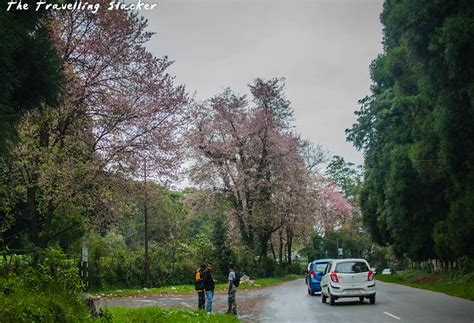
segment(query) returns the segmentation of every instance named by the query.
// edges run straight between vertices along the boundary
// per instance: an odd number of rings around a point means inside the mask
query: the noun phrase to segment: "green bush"
[[[133,288],[144,287],[144,248],[134,250],[127,246],[119,234],[109,233],[105,236],[94,235],[88,239],[89,255],[89,283],[92,290],[106,290],[120,288]],[[200,263],[206,260],[202,255],[201,249],[207,250],[213,246],[202,237],[198,237],[198,241],[193,241],[188,244],[175,243],[161,244],[151,242],[149,246],[149,287],[158,287],[181,284],[194,284],[194,273]]]
[[[46,249],[40,255],[39,261],[35,262],[33,257],[20,257],[21,261],[17,261],[16,265],[4,271],[0,278],[0,316],[2,322],[78,322],[92,320],[85,305],[80,298],[80,292],[82,288],[77,267],[73,261],[67,259],[62,251],[55,249]]]
[[[471,258],[466,256],[464,256],[457,259],[457,266],[456,268],[459,273],[464,274],[473,273],[474,271],[474,259]]]
[[[220,282],[226,282],[228,275],[227,266],[229,258],[221,259],[209,236],[198,233],[191,241],[184,243],[177,241],[166,241],[159,244],[152,241],[149,246],[149,287],[153,288],[173,285],[194,284],[194,273],[200,264],[211,261],[214,265],[213,277]],[[89,248],[89,284],[92,291],[120,289],[132,289],[144,287],[144,248],[133,249],[125,243],[124,239],[120,234],[109,232],[106,236],[90,235],[86,241]],[[280,277],[289,273],[302,274],[304,266],[295,261],[289,271],[286,264],[281,265],[270,257],[258,257],[254,251],[243,246],[233,247],[228,257],[237,265],[237,271],[242,275],[247,275],[252,278]]]

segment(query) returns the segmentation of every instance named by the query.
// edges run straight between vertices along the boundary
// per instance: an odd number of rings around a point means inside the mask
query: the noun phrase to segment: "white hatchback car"
[[[326,299],[330,298],[330,304],[334,305],[336,300],[340,298],[356,298],[358,297],[361,303],[368,297],[370,304],[375,304],[375,297],[376,293],[375,286],[375,273],[371,270],[367,261],[363,259],[336,259],[330,261],[326,268],[325,274],[321,281],[321,299],[323,303],[326,303]]]

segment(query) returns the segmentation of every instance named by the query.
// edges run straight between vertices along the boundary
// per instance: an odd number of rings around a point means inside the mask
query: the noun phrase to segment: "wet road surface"
[[[239,290],[237,294],[237,302],[239,317],[243,322],[368,322],[389,322],[440,323],[459,322],[474,323],[474,302],[434,292],[412,288],[394,284],[390,284],[377,281],[377,297],[375,305],[370,305],[367,300],[361,305],[358,298],[337,300],[335,306],[331,306],[327,303],[323,304],[319,295],[313,296],[308,295],[303,278],[294,281],[286,282],[276,286],[253,290]],[[197,294],[156,294],[158,295],[120,298],[107,298],[102,301],[106,306],[122,306],[133,307],[150,306],[192,308],[197,308]],[[216,292],[214,299],[214,312],[223,312],[227,311],[227,292]]]
[[[377,281],[377,289],[376,304],[370,305],[367,300],[361,305],[357,297],[337,300],[335,306],[330,306],[328,300],[326,304],[322,304],[320,295],[312,296],[308,295],[305,287],[304,280],[296,280],[271,288],[271,294],[261,303],[261,313],[257,321],[264,322],[402,322],[415,322],[438,323],[459,322],[474,323],[474,302],[443,294],[394,284],[390,284]]]

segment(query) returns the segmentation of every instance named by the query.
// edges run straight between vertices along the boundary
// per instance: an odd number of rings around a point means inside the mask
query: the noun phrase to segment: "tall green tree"
[[[354,203],[356,200],[361,183],[361,169],[355,166],[355,164],[350,162],[346,162],[344,158],[340,156],[334,155],[331,160],[327,167],[326,172],[327,176],[335,183],[337,187],[341,189],[345,197]]]
[[[12,146],[18,139],[17,127],[20,120],[26,112],[39,109],[45,106],[54,106],[58,104],[60,97],[63,79],[62,66],[54,47],[49,31],[44,19],[47,14],[44,10],[6,11],[6,1],[1,4],[0,15],[0,166],[0,176],[5,179],[10,177],[13,160],[11,154]],[[4,248],[3,234],[10,230],[14,222],[15,214],[12,213],[12,201],[17,192],[0,180],[0,238],[0,248]],[[23,2],[32,6],[35,1],[27,0]]]
[[[471,246],[474,238],[474,138],[472,126],[474,122],[473,93],[474,55],[474,9],[470,1],[409,1],[386,0],[381,18],[384,27],[384,52],[375,59],[371,65],[372,95],[360,101],[361,109],[355,113],[359,119],[347,132],[348,140],[365,153],[365,178],[360,201],[364,220],[376,242],[383,244],[392,244],[397,255],[406,254],[417,261],[436,256],[447,259],[465,255],[474,256]]]
[[[38,108],[42,105],[55,105],[58,101],[63,78],[62,71],[62,65],[54,48],[48,27],[43,19],[48,13],[44,11],[26,10],[19,11],[15,10],[6,11],[6,0],[0,10],[0,138],[0,154],[6,154],[8,141],[15,138],[16,132],[16,126],[19,120],[25,112]],[[35,1],[22,1],[32,7]]]

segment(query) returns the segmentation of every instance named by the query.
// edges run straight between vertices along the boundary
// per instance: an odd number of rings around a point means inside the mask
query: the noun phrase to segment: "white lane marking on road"
[[[382,312],[385,314],[389,316],[398,320],[400,320],[400,318],[394,315],[387,312]]]

